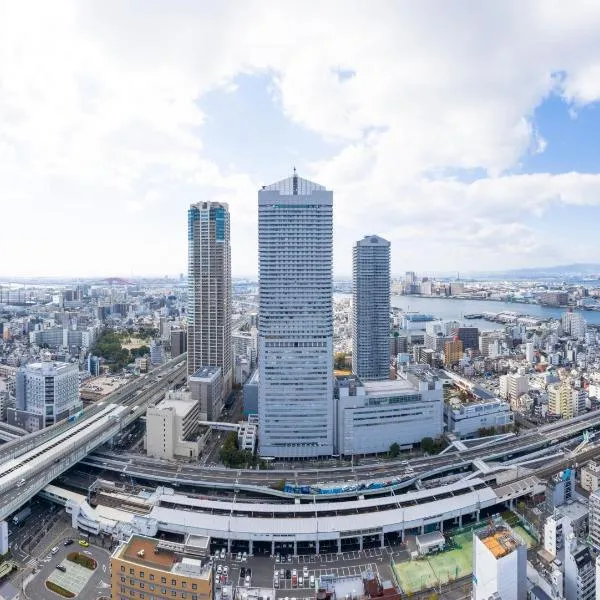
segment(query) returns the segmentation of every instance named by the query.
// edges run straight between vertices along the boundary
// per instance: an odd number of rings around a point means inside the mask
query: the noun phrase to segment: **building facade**
[[[202,366],[215,366],[221,369],[223,381],[222,393],[225,400],[231,392],[233,367],[231,333],[232,294],[231,281],[230,218],[228,204],[219,202],[200,202],[190,206],[188,213],[188,299],[187,320],[188,324],[187,345],[188,375],[192,375]]]
[[[291,177],[264,187],[258,192],[259,268],[259,372],[258,405],[260,431],[259,450],[261,455],[277,457],[302,457],[330,455],[333,451],[333,360],[332,245],[333,211],[333,193],[322,186],[299,177],[295,174]]]
[[[505,523],[491,523],[489,527],[473,532],[473,589],[472,596],[473,600],[488,600],[495,597],[503,599],[525,600],[527,596],[527,547]]]
[[[208,366],[204,367],[200,366],[197,371],[190,376],[188,381],[192,399],[198,403],[199,407],[199,418],[203,420],[214,421],[218,420],[223,409],[223,401],[224,395],[221,388],[224,384],[220,368]]]
[[[183,544],[171,543],[147,537],[134,535],[128,540],[119,544],[111,556],[111,598],[115,600],[151,598],[174,598],[194,600],[212,600],[213,592],[212,565],[207,561],[194,557],[181,556],[180,552],[186,550]]]
[[[390,242],[376,235],[370,235],[355,243],[353,251],[352,319],[352,369],[354,374],[362,380],[384,380],[390,378],[389,336],[390,332]]]
[[[346,456],[387,452],[392,444],[396,443],[403,447],[409,447],[419,443],[425,437],[435,438],[443,434],[443,382],[426,369],[404,373],[403,377],[397,380],[363,382],[355,376],[339,378],[336,383],[336,454]]]
[[[17,372],[16,381],[16,401],[15,408],[7,411],[9,423],[31,431],[50,426],[82,408],[82,404],[79,395],[79,372],[77,364],[54,362],[30,363]]]

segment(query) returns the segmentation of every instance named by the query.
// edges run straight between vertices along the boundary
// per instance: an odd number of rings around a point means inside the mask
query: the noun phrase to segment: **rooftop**
[[[416,393],[415,387],[407,380],[403,379],[398,379],[394,380],[368,381],[362,382],[366,392],[369,396],[389,396],[390,394],[405,393]]]
[[[482,542],[494,556],[497,560],[513,552],[521,544],[519,540],[508,526],[501,524],[497,524],[479,531],[476,534]]]
[[[195,380],[201,379],[206,380],[212,380],[220,371],[220,367],[216,366],[200,366],[189,378]]]
[[[155,538],[134,535],[126,542],[122,542],[113,553],[113,557],[128,561],[139,565],[174,573],[184,576],[200,578],[207,578],[212,570],[208,564],[204,565],[201,560],[184,556],[164,547],[170,545],[182,548],[181,544],[170,544]]]
[[[197,401],[192,399],[190,392],[171,392],[153,408],[163,410],[170,410],[174,411],[176,415],[183,417],[187,415],[198,406]]]

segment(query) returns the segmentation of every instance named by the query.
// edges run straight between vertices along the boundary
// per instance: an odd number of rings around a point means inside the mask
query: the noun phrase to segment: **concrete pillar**
[[[479,522],[480,520],[480,512],[479,508],[476,512],[476,522]]]
[[[315,543],[315,554],[318,555],[320,554],[320,549],[319,540],[317,539]]]
[[[337,543],[338,550],[338,554],[341,554],[342,551],[341,546],[341,538],[338,538]]]
[[[253,556],[253,540],[249,540],[249,549],[248,554],[249,556]]]
[[[272,541],[271,548],[271,555],[274,556],[275,554],[275,543],[276,542]]]
[[[400,533],[401,542],[404,543],[405,539],[405,531],[403,528]]]
[[[232,539],[228,538],[227,543],[227,552],[228,554],[231,553],[231,540]]]
[[[361,534],[359,537],[359,550],[362,551],[363,549],[363,537]]]
[[[297,546],[297,542],[298,541],[294,540],[293,547],[293,555],[296,556],[298,555]]]
[[[383,532],[379,534],[380,540],[380,547],[383,548],[384,548],[385,544],[384,532],[383,534]]]
[[[462,515],[459,515],[458,519],[458,523],[459,527],[462,527]]]
[[[424,525],[421,525],[420,527],[420,531],[421,535],[425,533],[425,529]]]
[[[443,535],[444,527],[444,523],[443,518],[440,522],[440,531]]]

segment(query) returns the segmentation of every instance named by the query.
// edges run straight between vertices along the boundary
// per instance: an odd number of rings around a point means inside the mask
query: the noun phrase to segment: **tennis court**
[[[527,546],[528,549],[530,549],[538,544],[536,540],[520,525],[517,525],[512,528],[515,532],[523,541]]]
[[[470,575],[472,571],[472,548],[473,544],[471,531],[467,531],[451,537],[457,547],[447,551],[411,561],[394,564],[394,570],[401,588],[406,594],[410,594]]]

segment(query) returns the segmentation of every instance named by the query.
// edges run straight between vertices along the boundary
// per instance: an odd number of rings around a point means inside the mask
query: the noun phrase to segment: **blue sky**
[[[189,203],[207,199],[228,201],[232,216],[232,268],[236,276],[256,274],[256,193],[260,186],[287,176],[295,165],[300,174],[333,189],[335,206],[334,269],[339,276],[350,273],[352,243],[370,232],[385,236],[392,242],[392,271],[468,271],[600,261],[600,237],[596,232],[600,200],[599,150],[600,50],[600,6],[583,0],[570,3],[494,1],[466,8],[459,0],[433,0],[429,3],[383,0],[374,7],[358,0],[294,3],[250,0],[246,3],[140,2],[83,2],[37,3],[35,14],[22,2],[0,5],[0,194],[4,254],[0,263],[0,276],[57,275],[162,275],[186,272],[186,214]]]

